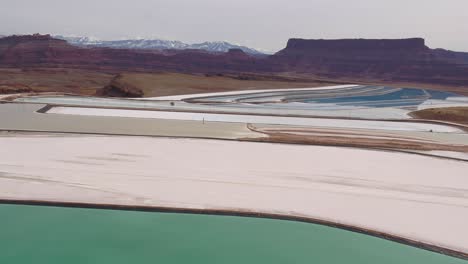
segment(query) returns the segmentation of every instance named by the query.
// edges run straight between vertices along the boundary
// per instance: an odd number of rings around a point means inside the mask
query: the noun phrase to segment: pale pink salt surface
[[[347,148],[204,140],[136,137],[88,136],[24,136],[0,138],[0,198],[114,204],[161,206],[206,209],[230,209],[303,216],[371,229],[468,253],[468,237],[465,233],[468,220],[468,163],[408,154]]]

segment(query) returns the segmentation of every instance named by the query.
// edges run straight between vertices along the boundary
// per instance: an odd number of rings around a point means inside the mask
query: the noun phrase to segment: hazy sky
[[[219,0],[37,0],[0,0],[0,34],[44,33],[92,36],[104,39],[113,39],[141,37],[156,37],[193,43],[203,41],[224,40],[266,50],[275,51],[284,47],[288,38],[294,37],[307,38],[389,38],[424,37],[430,47],[438,47],[468,52],[468,0],[286,0],[282,1],[270,0],[239,0],[235,1]]]

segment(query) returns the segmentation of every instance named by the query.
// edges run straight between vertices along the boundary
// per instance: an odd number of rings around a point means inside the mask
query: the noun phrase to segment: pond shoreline
[[[132,205],[106,204],[94,203],[61,202],[53,201],[27,200],[20,200],[0,199],[0,205],[4,204],[13,205],[24,205],[73,208],[100,209],[113,210],[151,212],[172,213],[211,215],[247,217],[281,220],[301,222],[321,225],[345,230],[372,236],[391,241],[410,246],[453,257],[465,260],[468,260],[468,254],[466,253],[422,242],[413,240],[390,234],[369,229],[329,221],[296,215],[289,215],[250,211],[223,210],[219,209],[200,209],[152,206]]]

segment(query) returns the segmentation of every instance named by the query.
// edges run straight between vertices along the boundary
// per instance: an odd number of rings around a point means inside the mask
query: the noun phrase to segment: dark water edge
[[[314,224],[290,221],[241,217],[110,210],[19,205],[0,205],[0,263],[177,263],[380,263],[384,264],[389,263],[468,263],[463,260],[412,247],[378,238],[335,228]]]

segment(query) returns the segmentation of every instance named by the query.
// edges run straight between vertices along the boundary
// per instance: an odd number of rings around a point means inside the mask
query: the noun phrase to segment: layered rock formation
[[[404,52],[411,51],[426,51],[430,49],[425,44],[424,38],[413,38],[411,39],[353,39],[331,40],[316,40],[294,39],[289,40],[285,49],[278,53],[290,52],[294,52],[294,51],[302,53],[315,52],[328,52],[333,51],[348,52],[352,51],[357,52],[379,52],[383,50],[390,51]]]
[[[10,84],[6,85],[4,84],[0,84],[0,94],[7,94],[22,93],[26,93],[33,92],[35,91],[31,88],[25,85],[19,84]]]
[[[6,37],[0,39],[0,62],[4,65],[9,65],[22,66],[26,64],[36,64],[46,62],[58,55],[64,50],[67,50],[68,55],[76,49],[71,48],[65,41],[51,38],[50,35],[37,35],[13,36]]]
[[[9,67],[27,67],[42,66],[52,67],[56,66],[65,67],[74,67],[90,69],[109,69],[139,71],[152,71],[157,70],[191,72],[236,71],[254,71],[258,68],[262,70],[262,65],[256,65],[256,58],[246,54],[242,51],[232,51],[225,53],[211,53],[200,50],[138,50],[103,48],[85,48],[72,46],[63,40],[55,39],[48,35],[28,35],[26,36],[13,36],[0,39],[0,66]]]
[[[463,59],[463,53],[459,53],[448,51],[432,50],[425,45],[424,39],[415,38],[411,39],[391,40],[346,39],[342,40],[316,40],[290,39],[286,48],[269,58],[283,67],[282,71],[305,73],[310,73],[331,78],[344,77],[359,79],[375,79],[435,83],[440,83],[456,85],[468,85],[468,65]]]
[[[132,84],[128,83],[124,81],[121,75],[117,75],[117,76],[113,78],[109,84],[96,92],[97,97],[98,96],[115,97],[143,97],[144,94],[143,91]]]
[[[418,38],[397,40],[377,40],[357,39],[333,40],[315,40],[293,39],[289,40],[286,48],[271,56],[265,57],[250,56],[239,49],[233,49],[226,53],[213,53],[197,50],[138,50],[103,48],[83,48],[72,46],[62,40],[55,39],[47,35],[29,35],[0,38],[0,67],[58,67],[81,68],[96,70],[133,71],[167,71],[191,73],[244,73],[248,72],[277,74],[283,72],[305,76],[317,76],[325,78],[343,78],[357,82],[381,80],[389,82],[398,81],[459,86],[468,86],[468,54],[438,49],[431,49],[426,46],[423,39]]]

